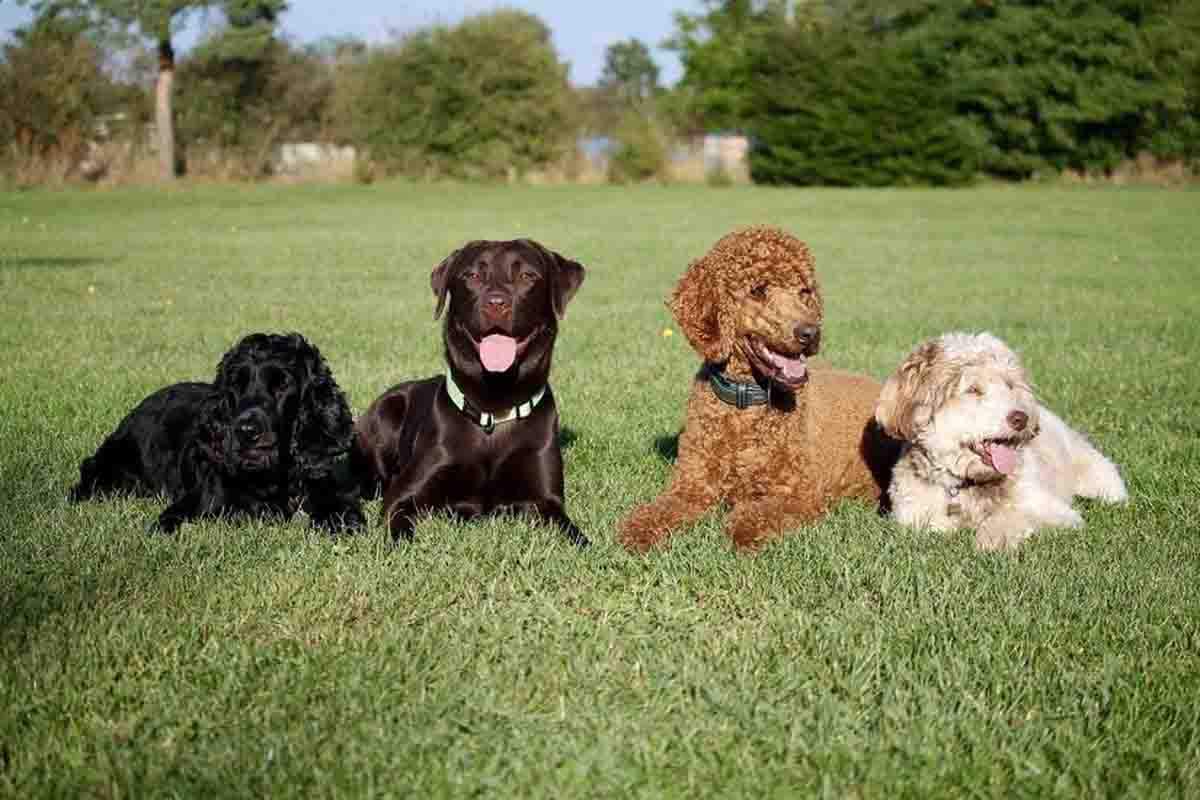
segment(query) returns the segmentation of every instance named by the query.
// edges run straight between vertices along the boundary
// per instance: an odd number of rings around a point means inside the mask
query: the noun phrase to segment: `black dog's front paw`
[[[156,519],[148,523],[145,527],[145,533],[153,535],[173,535],[181,526],[185,520],[175,515],[165,512]]]
[[[576,525],[567,518],[564,522],[560,522],[559,526],[570,542],[577,547],[582,549],[590,546],[590,541]]]
[[[365,516],[359,508],[353,507],[318,517],[312,517],[312,525],[334,535],[345,533],[356,533],[365,528],[366,524]]]

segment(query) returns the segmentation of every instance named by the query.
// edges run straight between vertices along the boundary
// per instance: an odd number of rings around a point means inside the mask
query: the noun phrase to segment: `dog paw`
[[[1015,550],[1031,535],[1032,531],[1011,531],[1007,532],[983,529],[977,532],[975,542],[977,550],[984,552],[993,552],[1005,550]]]
[[[734,508],[726,523],[725,532],[738,550],[752,552],[761,548],[764,543],[776,533],[778,521],[774,516],[751,507]]]
[[[635,553],[645,553],[649,551],[665,537],[666,531],[653,525],[636,511],[620,527],[617,537],[619,543],[629,551]]]

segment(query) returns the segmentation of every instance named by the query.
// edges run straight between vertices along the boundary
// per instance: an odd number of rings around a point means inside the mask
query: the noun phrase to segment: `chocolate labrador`
[[[435,319],[447,308],[443,334],[448,369],[445,375],[398,384],[379,397],[357,421],[352,459],[365,481],[368,497],[382,486],[384,517],[395,541],[412,537],[417,518],[424,512],[444,510],[463,520],[503,510],[531,513],[557,526],[577,546],[589,542],[565,513],[558,415],[548,380],[559,318],[584,279],[584,267],[524,238],[512,241],[473,241],[451,254],[432,271],[431,286],[437,300]]]

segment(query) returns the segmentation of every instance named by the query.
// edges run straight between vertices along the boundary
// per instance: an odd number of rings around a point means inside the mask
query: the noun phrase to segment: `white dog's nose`
[[[1028,414],[1021,411],[1014,410],[1007,415],[1007,423],[1015,430],[1019,432],[1024,430],[1028,422]]]

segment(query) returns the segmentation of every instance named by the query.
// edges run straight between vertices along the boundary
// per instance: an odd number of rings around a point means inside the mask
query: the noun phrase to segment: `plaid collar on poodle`
[[[455,382],[449,370],[446,371],[446,389],[451,402],[463,413],[475,422],[489,434],[493,432],[496,425],[527,418],[545,395],[548,387],[544,386],[535,393],[528,401],[499,414],[479,411],[468,402],[464,394]]]
[[[724,375],[723,370],[710,368],[708,372],[709,383],[717,397],[724,402],[741,410],[752,406],[769,404],[770,399],[770,393],[754,382],[746,383],[737,382]]]

